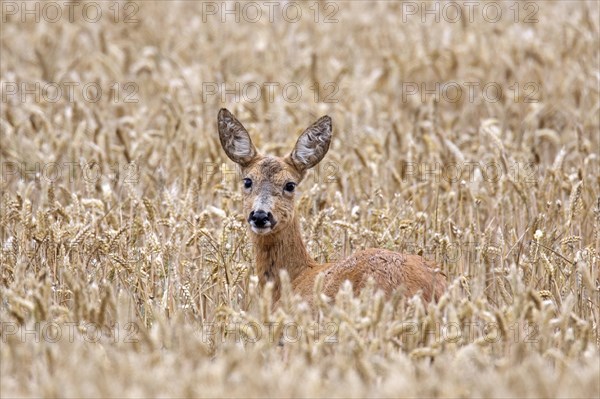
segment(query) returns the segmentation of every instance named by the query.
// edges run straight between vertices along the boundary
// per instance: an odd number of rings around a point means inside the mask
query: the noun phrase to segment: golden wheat
[[[480,4],[471,22],[464,3],[459,23],[420,14],[423,7],[446,9],[448,2],[343,1],[295,3],[303,17],[294,22],[278,13],[272,23],[265,14],[255,23],[250,13],[222,22],[221,2],[81,2],[70,22],[64,3],[36,2],[42,20],[23,14],[24,2],[2,1],[1,56],[2,109],[0,115],[1,198],[0,229],[0,393],[2,397],[282,396],[287,397],[598,397],[600,393],[600,162],[598,64],[600,36],[597,1],[492,2],[505,12],[497,23],[482,17]],[[420,254],[438,262],[451,284],[437,305],[397,293],[388,301],[370,285],[356,298],[347,284],[332,301],[321,294],[323,279],[315,280],[316,316],[294,296],[284,275],[280,307],[269,302],[271,286],[259,291],[241,205],[240,178],[221,150],[216,129],[217,111],[225,105],[247,124],[257,147],[280,155],[291,149],[299,131],[319,115],[330,114],[334,123],[334,140],[327,159],[303,181],[297,207],[309,250],[318,261],[335,260],[361,248],[378,247]],[[459,100],[436,86],[447,84],[464,89]],[[98,22],[80,11],[101,7]],[[51,3],[63,11],[60,21],[52,21]],[[468,86],[477,81],[475,99],[469,99]],[[99,98],[82,89],[85,85],[101,91]],[[481,88],[502,89],[501,99]],[[57,102],[53,100],[56,87],[64,88]],[[68,85],[75,87],[73,98],[66,96]],[[434,88],[441,97],[422,94]]]

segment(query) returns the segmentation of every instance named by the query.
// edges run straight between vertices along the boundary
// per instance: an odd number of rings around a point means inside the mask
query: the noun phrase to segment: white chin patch
[[[273,229],[270,227],[258,228],[254,226],[251,226],[251,230],[256,234],[261,235],[268,234]]]

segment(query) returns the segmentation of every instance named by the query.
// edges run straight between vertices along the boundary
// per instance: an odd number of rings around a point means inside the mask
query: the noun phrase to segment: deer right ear
[[[298,139],[296,144],[289,157],[297,168],[302,172],[313,167],[320,162],[328,151],[332,136],[332,122],[330,116],[323,116],[304,131]]]
[[[242,166],[246,166],[256,157],[257,153],[248,133],[243,126],[227,109],[224,108],[219,111],[218,118],[218,128],[221,145],[229,158]]]

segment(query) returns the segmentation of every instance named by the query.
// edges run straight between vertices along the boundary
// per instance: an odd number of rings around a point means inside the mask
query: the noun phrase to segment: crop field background
[[[2,397],[193,397],[236,396],[417,397],[598,397],[600,393],[600,128],[599,3],[595,1],[396,2],[392,1],[225,2],[159,1],[20,2],[2,1],[1,39],[0,186],[0,393]],[[271,304],[269,288],[259,289],[242,204],[240,173],[220,148],[215,117],[226,106],[247,128],[260,152],[286,155],[304,128],[325,113],[333,118],[334,139],[328,155],[300,186],[295,198],[308,251],[319,261],[332,261],[371,246],[421,255],[438,263],[450,286],[438,304],[398,294],[388,300],[369,287],[356,298],[346,285],[332,302],[315,291],[318,314],[314,314],[285,287],[279,307]]]

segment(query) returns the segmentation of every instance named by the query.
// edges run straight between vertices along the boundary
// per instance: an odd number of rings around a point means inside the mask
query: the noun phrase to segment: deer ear
[[[318,120],[306,129],[298,139],[295,146],[290,155],[290,157],[295,166],[302,172],[313,167],[321,161],[328,151],[332,135],[332,119],[328,116],[323,116]]]
[[[218,128],[221,145],[229,158],[242,166],[246,166],[256,157],[257,153],[248,133],[241,123],[226,109],[224,108],[219,111],[218,118]]]

